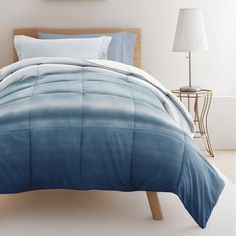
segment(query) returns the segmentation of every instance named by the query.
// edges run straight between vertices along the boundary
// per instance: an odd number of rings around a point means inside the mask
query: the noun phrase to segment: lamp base
[[[196,92],[201,90],[201,87],[195,86],[183,86],[185,87],[181,87],[180,90],[182,92]]]

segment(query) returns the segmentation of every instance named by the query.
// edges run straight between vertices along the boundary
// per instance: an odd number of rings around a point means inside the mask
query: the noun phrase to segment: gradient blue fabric
[[[130,65],[133,65],[134,52],[136,43],[136,39],[137,37],[134,33],[126,32],[121,32],[106,34],[79,34],[75,35],[63,34],[51,34],[40,32],[38,32],[38,35],[39,39],[56,39],[77,38],[94,38],[103,36],[107,36],[112,37],[112,40],[109,47],[108,52],[108,59]]]
[[[40,76],[34,76],[15,82],[0,92],[0,193],[4,194],[43,189],[106,190],[171,192],[179,196],[185,207],[199,225],[204,228],[223,188],[224,184],[212,166],[207,162],[190,136],[177,126],[166,110],[159,98],[151,91],[138,83],[129,76],[125,80],[114,74],[104,74],[98,71],[90,71],[85,69],[77,73],[60,74],[56,73]]]

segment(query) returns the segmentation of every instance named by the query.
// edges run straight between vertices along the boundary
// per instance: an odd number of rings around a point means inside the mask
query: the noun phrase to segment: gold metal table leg
[[[203,97],[203,106],[202,111],[200,117],[200,123],[199,128],[200,126],[200,132],[203,137],[207,151],[213,158],[214,156],[214,155],[210,139],[209,135],[208,126],[208,116],[210,108],[212,97],[213,96],[208,94]]]

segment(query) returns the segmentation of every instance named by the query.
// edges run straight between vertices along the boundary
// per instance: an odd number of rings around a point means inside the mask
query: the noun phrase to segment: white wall
[[[236,148],[236,141],[233,133],[236,133],[236,123],[230,110],[231,106],[236,107],[236,12],[236,0],[115,0],[10,0],[0,0],[0,67],[9,64],[12,59],[12,29],[19,27],[138,27],[142,28],[143,34],[143,68],[155,76],[164,84],[171,89],[178,87],[187,83],[188,75],[187,61],[184,53],[173,53],[172,48],[177,18],[179,8],[188,7],[198,7],[203,9],[209,44],[210,48],[209,52],[193,54],[193,79],[195,83],[205,87],[213,89],[215,95],[214,104],[218,104],[216,109],[212,109],[211,115],[214,119],[215,128],[211,128],[216,149],[217,148],[227,147],[219,141],[219,133],[216,129],[221,126],[221,113],[223,110],[228,117],[228,124],[232,127],[231,131],[232,135],[228,134],[225,138],[230,139],[230,148]],[[230,103],[228,97],[231,97]]]

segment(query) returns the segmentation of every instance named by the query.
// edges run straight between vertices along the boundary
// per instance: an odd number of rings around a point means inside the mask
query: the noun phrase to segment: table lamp
[[[193,92],[201,90],[202,87],[192,86],[192,65],[191,67],[192,59],[192,52],[198,52],[205,51],[209,50],[204,23],[203,16],[201,9],[189,8],[185,9],[180,9],[179,14],[176,31],[174,44],[173,48],[173,52],[188,52],[189,68],[189,85],[179,89],[184,92]]]

